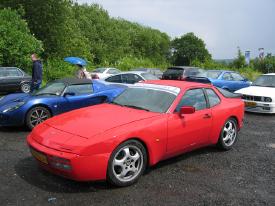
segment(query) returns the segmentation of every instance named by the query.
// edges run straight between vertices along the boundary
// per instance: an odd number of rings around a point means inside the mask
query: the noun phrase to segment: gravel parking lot
[[[160,163],[148,170],[138,183],[133,186],[125,188],[113,188],[104,182],[90,183],[78,183],[52,175],[39,169],[35,161],[31,156],[25,142],[28,132],[22,128],[0,128],[0,205],[7,205],[96,205],[218,205],[275,205],[275,115],[264,115],[246,114],[244,127],[240,133],[239,140],[232,151],[224,152],[212,147],[204,148]]]

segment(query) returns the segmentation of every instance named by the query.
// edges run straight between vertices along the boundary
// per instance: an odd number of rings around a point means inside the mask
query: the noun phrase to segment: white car
[[[247,87],[236,91],[235,93],[242,94],[242,97],[245,103],[245,110],[250,112],[265,113],[275,113],[275,73],[268,73],[270,74],[266,74],[262,75],[256,79],[250,87]]]
[[[95,70],[91,72],[91,75],[93,79],[104,79],[112,75],[120,73],[121,71],[115,68],[99,68],[95,69]]]
[[[104,79],[104,81],[108,84],[126,84],[124,85],[130,84],[134,84],[142,81],[151,80],[159,80],[159,78],[150,73],[139,71],[127,71],[129,72],[124,72],[114,75],[111,76]]]

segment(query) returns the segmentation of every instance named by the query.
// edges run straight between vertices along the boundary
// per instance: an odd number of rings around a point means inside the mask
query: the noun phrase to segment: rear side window
[[[196,111],[205,109],[207,108],[207,104],[204,93],[202,89],[191,89],[193,90],[188,90],[184,95],[181,100],[176,109],[176,112],[179,112],[181,107],[186,106],[193,106],[196,110]]]
[[[0,69],[0,78],[2,78],[6,77],[6,71],[4,69]]]
[[[14,68],[9,69],[11,68],[7,69],[6,68],[6,73],[7,77],[21,77],[23,75],[22,72],[21,73],[18,69]]]
[[[213,107],[219,104],[221,100],[220,99],[218,95],[211,89],[206,89],[206,91],[208,98],[210,107]]]
[[[106,79],[105,81],[110,82],[121,83],[121,75],[114,75],[116,76],[112,76]]]

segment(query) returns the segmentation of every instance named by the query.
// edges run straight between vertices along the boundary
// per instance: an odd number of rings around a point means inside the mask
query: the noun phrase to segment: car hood
[[[6,95],[0,102],[0,106],[2,106],[9,103],[18,102],[24,102],[29,100],[32,96],[30,94],[22,93],[17,93],[19,94],[14,94]]]
[[[101,104],[76,110],[66,113],[60,115],[52,118],[44,122],[45,124],[61,131],[83,137],[88,139],[94,136],[107,131],[114,128],[131,123],[137,121],[149,118],[156,116],[161,115],[160,113],[149,112],[147,111],[129,108],[111,104]]]
[[[247,87],[236,91],[235,93],[243,94],[246,95],[257,96],[274,97],[275,95],[275,88],[269,87],[252,86],[248,87]]]

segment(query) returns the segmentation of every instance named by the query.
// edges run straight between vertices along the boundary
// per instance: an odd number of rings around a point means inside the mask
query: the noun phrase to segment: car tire
[[[111,184],[119,187],[123,187],[131,185],[135,183],[144,172],[146,168],[147,162],[147,153],[145,148],[141,142],[134,140],[129,140],[119,145],[112,153],[108,163],[107,176],[107,181]]]
[[[25,93],[29,93],[31,89],[31,87],[29,83],[22,83],[20,86],[20,88],[21,92]]]
[[[44,121],[52,116],[50,112],[47,108],[41,106],[37,106],[28,111],[27,115],[26,116],[26,126],[31,130],[37,125]]]
[[[220,133],[220,135],[217,146],[224,150],[228,150],[232,149],[233,145],[236,143],[238,135],[238,130],[237,123],[236,119],[232,118],[228,118],[230,119],[227,119]]]

